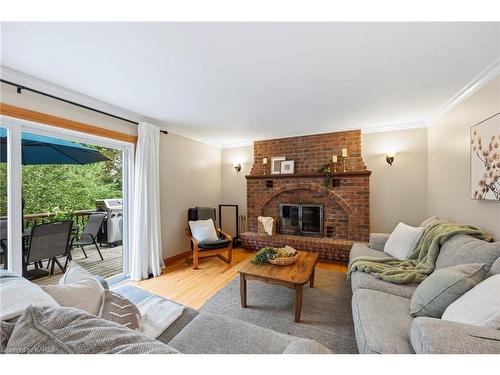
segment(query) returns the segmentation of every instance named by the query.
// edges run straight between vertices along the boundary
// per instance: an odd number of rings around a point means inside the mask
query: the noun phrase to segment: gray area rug
[[[358,353],[354,333],[351,308],[351,289],[345,273],[334,272],[317,269],[316,274],[315,287],[304,286],[303,303],[301,317],[301,323],[294,323],[294,316],[295,291],[281,286],[266,284],[255,281],[247,281],[247,308],[243,309],[240,305],[239,276],[216,294],[202,307],[201,311],[208,311],[238,319],[283,333],[314,340],[338,354]]]

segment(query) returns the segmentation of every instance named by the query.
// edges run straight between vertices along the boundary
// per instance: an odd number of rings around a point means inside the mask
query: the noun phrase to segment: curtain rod
[[[114,118],[130,123],[137,125],[139,125],[139,123],[135,121],[128,119],[106,112],[78,103],[56,96],[34,89],[27,87],[23,85],[2,79],[0,79],[0,82],[16,87],[18,94],[22,94],[22,90],[25,90],[60,101],[82,108],[95,112]],[[168,131],[164,130],[159,131],[164,134],[168,134]]]

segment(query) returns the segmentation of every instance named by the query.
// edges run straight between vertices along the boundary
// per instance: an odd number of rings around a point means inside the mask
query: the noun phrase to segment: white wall
[[[221,175],[222,181],[221,185],[222,203],[225,204],[235,204],[239,205],[239,213],[246,215],[247,206],[246,181],[245,176],[249,174],[253,164],[253,146],[245,146],[243,147],[229,148],[221,150]],[[240,163],[242,168],[240,172],[237,173],[233,165],[234,162]]]
[[[184,232],[187,225],[187,211],[189,207],[200,206],[218,207],[221,200],[221,185],[220,148],[204,144],[184,137],[169,133],[168,135],[161,137],[160,154],[160,177],[163,253],[164,257],[170,257],[190,249],[189,241]]]
[[[221,194],[220,149],[183,137],[170,133],[166,135],[161,135],[160,154],[160,166],[162,233],[162,245],[164,257],[172,256],[190,249],[188,241],[184,233],[184,229],[187,223],[187,208],[198,205],[208,205],[216,207],[219,203]],[[0,88],[0,102],[37,111],[132,135],[137,135],[137,126],[64,103],[25,91],[21,94],[17,94],[15,88],[1,83]]]
[[[470,127],[500,111],[500,75],[496,78],[449,112],[432,123],[429,129],[429,172],[428,189],[429,193],[428,210],[429,214],[438,215],[443,218],[456,222],[474,225],[491,233],[496,239],[500,241],[500,202],[470,200],[470,156]]]
[[[371,232],[379,232],[390,233],[399,222],[403,222],[409,225],[418,226],[427,216],[427,128],[417,128],[404,130],[362,134],[362,155],[367,168],[372,171],[370,182],[370,202]],[[386,153],[392,150],[397,153],[392,167],[385,160]]]
[[[4,84],[0,84],[0,102],[64,118],[84,123],[95,126],[120,132],[131,135],[137,135],[137,126],[117,119],[81,108],[53,99],[42,96],[38,94],[27,91],[22,91],[22,94],[18,94],[15,87]]]

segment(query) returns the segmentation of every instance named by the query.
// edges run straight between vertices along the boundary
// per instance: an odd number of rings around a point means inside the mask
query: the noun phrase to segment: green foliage
[[[121,151],[97,146],[89,146],[98,150],[112,160],[84,165],[27,165],[22,167],[24,210],[24,214],[29,214],[49,212],[56,212],[56,217],[68,218],[61,213],[95,208],[95,199],[118,198],[122,196],[122,160]],[[7,163],[0,163],[0,216],[6,216],[7,204]]]
[[[319,169],[319,173],[324,175],[324,181],[323,185],[327,188],[331,188],[332,184],[332,174],[333,176],[332,165],[329,163],[324,165]]]
[[[278,250],[274,248],[270,247],[265,247],[258,251],[252,261],[252,263],[257,264],[262,264],[267,263],[268,259],[273,259],[277,256],[278,252]]]

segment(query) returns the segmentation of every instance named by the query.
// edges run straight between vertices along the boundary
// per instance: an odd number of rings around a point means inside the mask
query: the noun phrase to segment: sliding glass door
[[[8,269],[41,284],[55,283],[61,277],[68,255],[77,263],[90,272],[106,277],[112,282],[128,276],[129,212],[128,196],[131,196],[130,179],[132,175],[134,144],[112,140],[10,118],[2,117],[0,125],[1,148],[0,181],[0,242],[1,248],[0,267]],[[44,247],[36,243],[48,231],[63,231],[54,236],[54,243]],[[66,245],[64,238],[68,238],[72,246]]]

